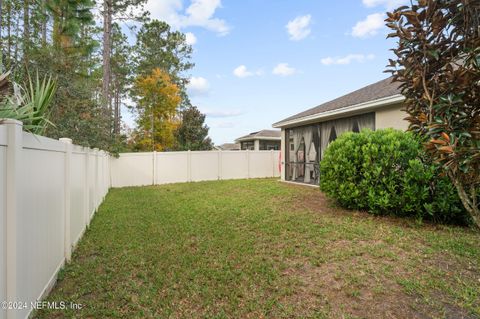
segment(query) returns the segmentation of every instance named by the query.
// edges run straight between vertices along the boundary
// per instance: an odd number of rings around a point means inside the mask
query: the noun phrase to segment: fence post
[[[273,149],[270,150],[271,154],[272,170],[272,177],[276,176],[275,175],[275,166],[274,153]]]
[[[108,189],[110,189],[111,188],[113,184],[112,177],[112,161],[114,157],[112,157],[108,154],[107,153],[107,157],[108,177]]]
[[[70,206],[71,194],[71,164],[72,144],[72,140],[69,138],[61,138],[58,140],[65,144],[65,159],[64,192],[65,190],[64,197],[64,256],[67,262],[69,262],[71,258],[71,241],[70,234],[71,212]]]
[[[84,214],[85,228],[87,228],[89,224],[89,220],[90,212],[89,203],[90,199],[89,198],[90,194],[89,191],[90,183],[89,179],[90,161],[90,150],[89,148],[85,148],[85,178],[84,183],[85,181],[84,190],[85,188],[84,197],[84,201],[85,209]]]
[[[249,179],[251,174],[250,173],[250,150],[248,149],[246,150],[247,154],[246,152],[247,158],[247,178]]]
[[[191,150],[188,150],[187,153],[187,181],[189,182],[193,181],[191,179]]]
[[[157,174],[156,170],[156,166],[157,156],[156,157],[157,152],[155,151],[153,151],[153,159],[152,163],[153,167],[152,170],[153,168],[153,178],[152,185],[155,185],[156,183],[156,174]]]
[[[20,162],[21,164],[21,155],[23,139],[22,126],[22,122],[15,120],[7,119],[2,122],[7,128],[6,168],[6,225],[5,223],[6,238],[6,301],[14,302],[17,301],[17,239],[17,207],[19,195],[19,175],[21,171]],[[7,319],[16,318],[16,309],[7,308]]]
[[[222,154],[222,150],[219,150],[218,153],[218,180],[222,180],[222,162],[223,158]]]
[[[94,212],[96,212],[98,208],[99,203],[98,194],[98,160],[99,150],[98,148],[94,148],[95,169],[94,180],[94,190],[93,194],[94,198]]]

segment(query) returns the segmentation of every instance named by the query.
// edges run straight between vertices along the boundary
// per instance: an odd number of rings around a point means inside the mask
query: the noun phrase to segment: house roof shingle
[[[399,84],[392,82],[392,78],[390,77],[385,79],[364,87],[340,97],[312,108],[289,117],[273,124],[275,126],[285,122],[303,118],[304,117],[322,113],[324,112],[331,111],[358,104],[376,100],[387,97],[400,94]]]
[[[239,143],[225,143],[218,146],[216,147],[222,150],[240,150],[241,148]]]
[[[253,132],[247,135],[237,138],[236,141],[248,139],[252,139],[271,138],[276,138],[280,139],[281,135],[281,131],[277,130],[260,130],[262,131],[254,132]]]

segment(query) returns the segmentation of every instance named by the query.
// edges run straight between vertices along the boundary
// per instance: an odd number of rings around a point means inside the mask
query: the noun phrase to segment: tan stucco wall
[[[286,133],[285,129],[281,129],[281,180],[285,180],[285,163],[286,145]]]
[[[408,127],[408,122],[403,119],[407,117],[407,113],[400,110],[404,107],[401,103],[393,106],[385,108],[380,109],[375,112],[375,129],[393,128],[401,130],[406,130]]]

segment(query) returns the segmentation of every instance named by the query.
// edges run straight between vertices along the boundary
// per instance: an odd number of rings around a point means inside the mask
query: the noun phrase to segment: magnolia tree
[[[398,39],[398,46],[392,50],[397,57],[389,62],[387,72],[391,72],[394,80],[401,83],[401,90],[406,99],[405,106],[411,129],[425,137],[425,147],[428,153],[445,171],[455,186],[464,206],[471,216],[475,224],[480,228],[480,76],[480,0],[418,0],[417,4],[403,6],[388,14],[387,25],[392,31],[388,36]]]

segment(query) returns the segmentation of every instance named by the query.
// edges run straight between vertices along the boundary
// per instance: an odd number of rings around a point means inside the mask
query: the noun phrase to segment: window
[[[280,141],[260,141],[260,150],[279,150],[280,148]]]
[[[248,141],[244,142],[241,142],[241,150],[254,150],[254,142],[252,141]]]
[[[359,127],[358,121],[356,119],[353,124],[352,130],[354,133],[358,133],[360,132]]]
[[[334,126],[333,125],[330,131],[329,143],[335,140],[337,137],[336,131]]]

